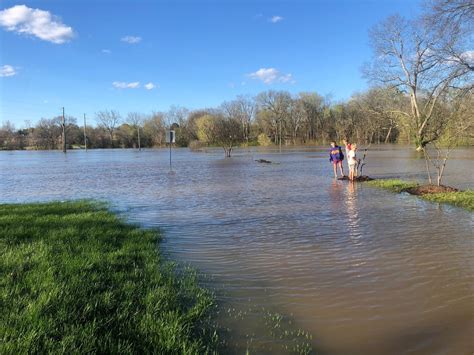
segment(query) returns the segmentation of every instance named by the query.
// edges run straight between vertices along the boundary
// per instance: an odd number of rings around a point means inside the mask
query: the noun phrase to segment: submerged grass
[[[474,211],[474,190],[465,190],[467,191],[450,192],[446,193],[426,194],[421,197],[429,201],[441,203],[447,203],[455,206],[464,208],[471,211]]]
[[[464,191],[456,191],[450,192],[434,193],[419,195],[423,199],[434,202],[450,204],[459,207],[472,211],[474,211],[474,190],[468,190]],[[389,179],[385,180],[381,179],[382,180],[375,180],[365,183],[370,186],[382,188],[395,192],[401,192],[419,186],[416,182],[409,182],[398,179]]]
[[[382,188],[387,189],[394,192],[401,192],[407,189],[415,187],[418,185],[416,182],[408,182],[397,179],[376,179],[378,180],[373,180],[366,183],[366,184],[370,186]]]
[[[188,273],[177,275],[175,267],[160,258],[157,243],[160,235],[155,231],[143,230],[125,223],[102,206],[91,202],[77,202],[33,204],[0,204],[0,313],[0,353],[175,353],[192,354],[213,353],[217,347],[217,336],[209,321],[213,302],[210,292],[198,286],[195,275]]]

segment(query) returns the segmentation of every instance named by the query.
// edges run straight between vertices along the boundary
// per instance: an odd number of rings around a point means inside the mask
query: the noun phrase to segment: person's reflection
[[[343,182],[335,179],[334,178],[331,182],[331,187],[329,191],[329,195],[331,204],[331,210],[335,213],[337,214],[340,210],[344,201]]]
[[[349,235],[352,241],[356,244],[360,244],[359,240],[361,236],[360,228],[360,224],[359,213],[357,206],[357,183],[350,181],[352,182],[348,182],[347,189],[346,203],[345,203],[347,210],[347,218]]]

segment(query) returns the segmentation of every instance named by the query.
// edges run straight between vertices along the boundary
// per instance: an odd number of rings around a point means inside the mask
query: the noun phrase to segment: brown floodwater
[[[224,159],[222,150],[195,152],[179,149],[173,151],[173,173],[169,173],[169,152],[165,150],[99,150],[62,152],[0,152],[0,202],[16,202],[92,198],[109,201],[115,210],[145,227],[160,227],[164,233],[162,248],[168,257],[198,269],[205,284],[215,290],[219,306],[216,321],[222,329],[223,353],[279,353],[310,352],[328,354],[471,354],[474,350],[474,278],[474,214],[459,208],[425,201],[407,194],[395,194],[361,184],[351,184],[333,179],[326,148],[288,148],[280,152],[270,149],[238,149],[232,159]],[[383,145],[370,147],[364,172],[373,177],[399,177],[424,181],[424,162],[417,153],[406,147]],[[448,164],[444,183],[461,188],[474,188],[474,148],[456,150]],[[275,164],[258,164],[254,159],[269,159]]]

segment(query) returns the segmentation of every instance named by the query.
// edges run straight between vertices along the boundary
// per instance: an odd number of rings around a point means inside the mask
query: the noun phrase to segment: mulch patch
[[[423,185],[410,188],[403,190],[413,195],[420,195],[431,194],[440,193],[455,192],[460,191],[457,189],[452,187],[441,185],[440,186],[428,184],[429,185]]]
[[[371,181],[375,179],[368,177],[370,176],[357,176],[354,181],[359,182]],[[347,176],[342,176],[344,177],[339,177],[338,180],[345,181],[349,181],[349,177]]]

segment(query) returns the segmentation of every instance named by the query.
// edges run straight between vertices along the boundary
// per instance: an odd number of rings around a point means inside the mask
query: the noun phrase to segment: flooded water
[[[59,152],[0,152],[0,202],[15,202],[91,198],[109,201],[116,210],[144,226],[161,227],[164,233],[163,249],[173,259],[190,264],[207,276],[206,283],[216,290],[219,304],[218,322],[224,331],[225,353],[289,353],[310,351],[323,354],[472,354],[474,327],[474,240],[473,236],[474,214],[458,208],[426,202],[416,197],[334,180],[325,148],[286,149],[282,153],[272,150],[238,150],[232,159],[223,159],[223,151],[193,152],[184,149],[173,151],[173,173],[169,173],[168,150],[150,150],[139,152],[130,150],[72,151],[65,155]],[[409,147],[379,146],[369,150],[365,172],[374,177],[399,177],[424,180],[424,162]],[[474,149],[457,150],[448,164],[445,183],[462,188],[473,188]],[[271,160],[275,164],[260,164],[253,161],[260,158]]]

